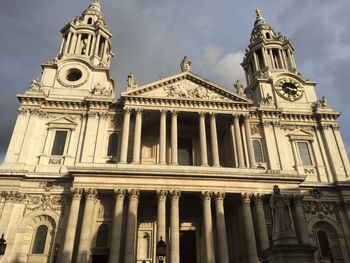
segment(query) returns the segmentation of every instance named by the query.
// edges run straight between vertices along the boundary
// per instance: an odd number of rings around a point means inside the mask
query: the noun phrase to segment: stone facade
[[[289,204],[297,243],[316,246],[315,262],[350,262],[350,165],[337,122],[340,114],[332,109],[325,98],[317,100],[314,82],[305,79],[297,69],[293,55],[294,49],[288,38],[275,33],[258,11],[250,42],[242,62],[247,78],[247,88],[237,81],[235,92],[207,80],[191,71],[191,61],[186,57],[181,61],[181,73],[139,87],[130,73],[127,85],[120,99],[116,99],[114,82],[109,73],[110,62],[113,55],[111,48],[111,35],[102,13],[99,1],[94,1],[80,16],[69,23],[62,30],[62,44],[57,57],[43,65],[42,78],[33,81],[25,92],[17,95],[20,103],[17,120],[5,160],[0,169],[0,231],[4,232],[8,245],[1,262],[95,262],[156,263],[156,243],[161,239],[167,243],[167,255],[165,261],[170,263],[257,262],[263,253],[272,246],[272,220],[269,201],[274,185],[278,185]]]

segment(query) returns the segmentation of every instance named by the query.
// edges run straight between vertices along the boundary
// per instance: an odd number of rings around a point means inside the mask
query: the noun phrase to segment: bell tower
[[[265,104],[274,105],[279,108],[292,109],[298,108],[311,109],[312,104],[317,101],[314,87],[316,83],[305,79],[298,70],[294,58],[294,48],[290,40],[280,33],[276,34],[272,27],[266,22],[265,18],[261,15],[261,11],[257,8],[256,13],[256,18],[251,35],[250,42],[247,49],[242,63],[246,76],[247,87],[246,92],[247,96],[253,100],[256,105]]]
[[[114,96],[114,83],[109,73],[111,59],[114,55],[111,49],[111,39],[112,35],[108,27],[104,18],[99,0],[94,0],[82,14],[71,21],[61,29],[62,36],[62,40],[58,54],[52,61],[42,65],[44,71],[40,83],[46,96],[56,96],[61,97],[69,94],[70,98],[75,98],[80,99],[96,95],[113,98]]]

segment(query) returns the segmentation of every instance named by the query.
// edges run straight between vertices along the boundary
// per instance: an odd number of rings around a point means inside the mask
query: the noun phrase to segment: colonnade
[[[123,263],[136,263],[136,241],[138,216],[137,214],[140,195],[140,190],[134,190],[114,189],[115,206],[112,224],[111,242],[109,258],[109,262],[121,262],[120,253],[121,243],[125,244]],[[202,203],[202,222],[205,262],[210,263],[217,261],[221,263],[228,263],[229,259],[224,207],[225,192],[200,192]],[[75,189],[72,200],[62,253],[61,262],[71,262],[72,257],[78,217],[82,194],[84,194],[85,204],[82,221],[81,231],[77,254],[77,263],[87,263],[89,258],[92,242],[92,232],[94,219],[92,215],[98,192],[94,189],[83,190]],[[269,241],[263,206],[263,195],[242,193],[238,195],[240,204],[232,209],[240,209],[238,214],[242,217],[245,246],[247,263],[256,263],[258,259],[258,252],[269,248]],[[156,238],[168,240],[169,252],[167,257],[170,263],[180,263],[180,225],[179,202],[182,192],[178,190],[166,191],[160,189],[157,193],[157,214],[156,218],[157,222]],[[291,208],[298,241],[304,244],[308,243],[307,231],[303,215],[300,196],[295,196]],[[122,240],[122,225],[124,204],[125,198],[128,198],[125,240]],[[170,200],[170,215],[166,212],[166,202]],[[167,229],[166,224],[168,215],[170,217],[169,233]],[[212,221],[212,213],[215,214],[215,226]],[[255,213],[253,219],[252,208]],[[211,206],[213,199],[215,205]],[[216,211],[211,211],[214,206]],[[167,239],[167,233],[171,234]],[[214,240],[218,241],[216,246]],[[217,253],[214,252],[217,247]]]
[[[230,134],[232,137],[232,148],[237,153],[233,155],[233,162],[235,167],[240,168],[252,168],[256,167],[250,124],[249,115],[233,114],[230,126]],[[124,111],[124,118],[121,143],[120,158],[119,163],[128,163],[128,152],[131,114],[134,112],[135,116],[135,121],[134,130],[132,164],[139,164],[141,161],[140,151],[141,153],[141,141],[143,114],[143,110],[126,108]],[[208,148],[206,124],[206,116],[210,114],[210,121],[209,125],[210,131],[210,141],[212,161],[212,167],[220,167],[220,161],[217,130],[217,124],[216,122],[218,113],[198,112],[200,154],[201,158],[200,163],[201,166],[208,166]],[[162,109],[160,112],[159,137],[159,159],[158,164],[163,165],[167,164],[166,151],[167,147],[166,143],[167,133],[167,110]],[[178,111],[170,110],[171,118],[170,139],[171,157],[170,164],[174,165],[178,165]]]

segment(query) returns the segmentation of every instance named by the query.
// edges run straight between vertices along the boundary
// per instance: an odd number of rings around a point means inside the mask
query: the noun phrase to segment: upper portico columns
[[[238,166],[239,168],[243,168],[245,167],[243,150],[242,139],[240,126],[239,117],[241,117],[237,114],[235,114],[233,115],[234,129],[234,137],[236,138],[233,138],[235,141],[236,148],[238,160]]]
[[[217,131],[216,120],[216,114],[214,113],[210,113],[210,126],[211,132],[210,130],[211,138],[212,157],[213,159],[213,166],[220,166],[219,154],[218,147]]]
[[[136,109],[135,126],[134,136],[133,153],[133,159],[132,163],[134,164],[138,164],[140,163],[140,159],[141,141],[142,121],[142,109]]]
[[[127,159],[128,145],[129,137],[130,121],[131,109],[129,108],[125,108],[124,111],[124,118],[123,127],[121,144],[120,163],[127,163]]]
[[[200,142],[201,160],[201,166],[208,166],[207,146],[206,136],[205,117],[206,112],[200,112],[199,115],[199,132]]]
[[[173,165],[177,165],[178,163],[178,132],[177,121],[178,111],[174,110],[172,111],[171,124],[171,164]]]
[[[249,117],[251,116],[247,115],[245,116],[244,117],[244,122],[246,137],[248,152],[250,167],[253,168],[256,166],[254,152],[252,139],[251,135],[251,131]]]
[[[166,123],[167,111],[165,110],[161,110],[160,113],[160,122],[159,141],[159,164],[166,164]]]

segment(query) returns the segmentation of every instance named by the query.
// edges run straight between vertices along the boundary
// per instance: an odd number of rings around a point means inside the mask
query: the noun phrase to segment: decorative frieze
[[[336,212],[336,204],[332,202],[303,202],[303,207],[306,214],[318,215],[321,216],[333,214]]]
[[[63,209],[63,201],[61,196],[59,195],[54,195],[46,194],[46,193],[41,195],[39,194],[28,194],[26,200],[26,205],[24,210],[23,215],[25,215],[33,211],[39,210],[43,211],[50,210],[57,213]]]
[[[19,203],[23,202],[26,198],[26,195],[27,194],[16,191],[5,191],[1,192],[1,197],[5,199],[6,202],[12,202]]]

